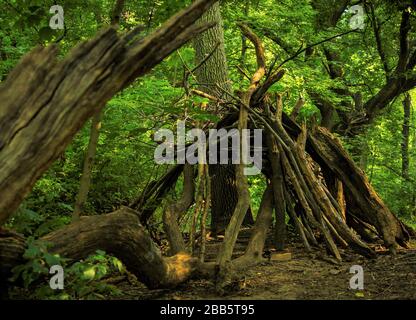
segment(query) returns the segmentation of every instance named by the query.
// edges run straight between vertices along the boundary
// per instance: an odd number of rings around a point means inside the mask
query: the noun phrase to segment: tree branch
[[[399,37],[400,47],[399,59],[396,70],[397,73],[402,73],[406,71],[406,67],[408,63],[409,55],[409,46],[408,35],[411,29],[410,18],[410,13],[407,9],[405,10],[404,10],[402,14],[402,18],[400,28],[400,33]]]

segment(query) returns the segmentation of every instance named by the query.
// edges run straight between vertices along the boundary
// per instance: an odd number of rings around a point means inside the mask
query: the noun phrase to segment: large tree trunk
[[[173,287],[185,281],[190,277],[204,269],[197,258],[192,258],[189,254],[182,252],[168,258],[162,257],[159,249],[153,242],[145,229],[140,223],[136,212],[127,208],[123,208],[115,212],[106,215],[82,217],[77,221],[59,230],[44,236],[42,240],[50,242],[52,245],[49,251],[74,260],[80,260],[99,249],[114,255],[121,260],[129,271],[136,275],[138,279],[150,288],[166,288]],[[0,269],[3,275],[7,275],[12,267],[22,262],[22,256],[25,249],[25,244],[21,237],[11,235],[5,236],[0,235]]]
[[[402,130],[402,142],[401,146],[402,160],[402,175],[403,179],[408,180],[409,178],[409,149],[410,127],[411,105],[412,104],[411,97],[409,93],[405,93],[405,98],[403,102],[403,106],[404,114]]]
[[[0,86],[0,128],[0,194],[0,226],[17,209],[23,199],[31,190],[36,181],[62,152],[89,117],[100,111],[108,100],[138,77],[150,70],[172,52],[197,34],[206,30],[213,25],[193,26],[194,23],[216,0],[202,0],[194,3],[188,8],[170,19],[157,31],[143,39],[137,40],[138,29],[121,38],[113,28],[104,29],[97,37],[76,47],[66,59],[58,61],[56,47],[37,48],[23,58]]]
[[[193,42],[195,50],[195,62],[198,66],[202,61],[206,60],[195,72],[201,90],[217,98],[226,98],[226,95],[223,90],[219,89],[218,86],[229,92],[232,92],[232,87],[229,78],[228,67],[225,50],[223,25],[220,8],[220,5],[217,1],[211,8],[207,10],[197,22],[197,24],[203,25],[207,23],[216,23],[216,26],[197,36]],[[205,59],[210,55],[209,59]]]
[[[196,65],[200,65],[201,62],[205,61],[195,72],[200,90],[213,96],[227,101],[229,98],[225,92],[232,92],[232,88],[228,73],[228,67],[224,44],[224,35],[220,4],[216,3],[208,10],[204,14],[198,22],[200,24],[216,22],[217,25],[196,37],[194,41],[195,55]],[[226,165],[212,164],[209,167],[212,194],[211,203],[211,230],[214,235],[225,230],[234,211],[238,198],[238,194],[236,186],[236,180],[235,165],[230,164]],[[249,211],[245,222],[250,223],[251,211]],[[223,90],[217,87],[220,86]],[[206,60],[209,55],[211,56]]]
[[[198,23],[216,22],[219,24],[195,38],[194,42],[195,54],[195,63],[197,65],[206,60],[195,72],[197,80],[200,84],[200,90],[218,98],[223,97],[225,93],[216,86],[218,85],[231,93],[232,89],[229,81],[228,68],[225,51],[222,20],[219,3],[216,3],[202,16]],[[236,204],[238,196],[235,184],[235,169],[233,164],[226,165],[213,164],[209,166],[212,193],[211,206],[211,231],[215,235],[219,232],[224,231],[227,226]],[[205,58],[212,53],[208,60]]]

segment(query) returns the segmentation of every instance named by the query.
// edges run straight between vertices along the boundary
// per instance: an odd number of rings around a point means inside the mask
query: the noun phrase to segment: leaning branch
[[[0,226],[15,211],[38,179],[64,150],[89,117],[101,110],[109,99],[136,79],[149,71],[167,56],[196,35],[214,26],[211,24],[195,27],[194,22],[217,0],[199,0],[167,21],[157,31],[142,39],[137,39],[137,34],[129,34],[125,37],[120,37],[114,28],[108,28],[102,31],[94,38],[77,46],[65,60],[58,60],[56,45],[45,48],[38,47],[24,57],[0,86],[1,111],[0,115],[0,168],[0,192],[2,196],[0,200]]]

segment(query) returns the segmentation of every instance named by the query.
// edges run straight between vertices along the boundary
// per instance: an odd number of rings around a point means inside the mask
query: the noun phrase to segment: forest
[[[7,300],[183,300],[205,299],[302,300],[353,300],[416,299],[416,67],[416,1],[407,0],[0,0],[0,298]]]

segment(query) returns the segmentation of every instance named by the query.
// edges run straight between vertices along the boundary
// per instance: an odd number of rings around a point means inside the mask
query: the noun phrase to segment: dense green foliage
[[[40,240],[35,240],[29,237],[28,242],[28,247],[23,256],[27,263],[18,266],[13,269],[13,281],[21,280],[23,283],[23,289],[11,293],[20,297],[24,296],[29,299],[58,299],[62,300],[75,299],[97,299],[120,294],[120,292],[114,285],[108,284],[102,280],[126,273],[122,264],[117,258],[106,255],[106,253],[100,250],[86,259],[71,264],[69,260],[56,255],[48,253],[48,243]],[[63,267],[65,280],[64,290],[53,290],[49,285],[49,280],[51,276],[49,272],[50,268],[55,265],[59,265]],[[27,290],[30,288],[35,290]]]
[[[194,52],[190,44],[173,54],[148,75],[140,79],[110,101],[105,110],[86,210],[86,214],[111,212],[121,205],[126,205],[136,197],[150,181],[168,170],[168,166],[156,166],[153,160],[154,144],[152,134],[160,127],[174,128],[177,120],[186,119],[190,127],[198,120],[215,121],[218,116],[199,111],[195,106],[202,98],[187,98],[182,87],[184,64],[193,67]],[[253,0],[249,1],[227,0],[222,3],[227,56],[234,89],[244,88],[248,82],[237,70],[237,64],[252,74],[255,68],[255,54],[250,44],[244,57],[241,52],[241,34],[236,25],[237,21],[245,20],[261,37],[265,44],[269,65],[274,61],[279,64],[297,51],[299,47],[315,43],[350,30],[348,24],[351,14],[344,13],[336,27],[318,28],[317,21],[321,13],[315,10],[310,0]],[[307,102],[301,111],[300,118],[308,122],[320,120],[320,111],[308,94],[312,92],[320,94],[341,109],[345,98],[336,93],[337,88],[359,89],[365,102],[384,85],[385,76],[368,14],[365,29],[343,35],[325,43],[326,47],[337,52],[345,77],[337,79],[329,78],[321,44],[316,46],[308,59],[301,55],[285,64],[286,74],[282,81],[272,87],[270,91],[283,93],[285,111],[290,112],[299,97],[303,96]],[[4,79],[23,55],[37,45],[49,45],[58,41],[62,56],[81,41],[90,38],[102,27],[108,24],[113,1],[85,0],[58,1],[65,9],[65,30],[52,30],[48,27],[49,7],[55,2],[47,0],[8,0],[2,2],[0,13],[0,81]],[[410,159],[409,178],[403,178],[401,173],[402,159],[401,152],[404,96],[400,94],[359,135],[347,136],[339,135],[355,160],[360,163],[378,192],[392,210],[410,223],[414,222],[416,207],[416,136],[414,111],[411,115],[409,155]],[[90,131],[88,122],[64,153],[38,182],[32,192],[8,223],[10,227],[26,235],[37,238],[70,222]],[[120,272],[118,262],[101,251],[86,260],[67,267],[66,272],[71,279],[69,296],[51,296],[55,298],[93,298],[113,290],[107,286],[99,287],[97,280],[112,272]],[[129,30],[139,24],[143,25],[143,35],[153,30],[170,16],[191,2],[182,0],[168,1],[127,0],[120,26],[121,31]],[[381,25],[387,63],[392,66],[396,63],[399,49],[398,36],[401,13],[387,1],[372,1]],[[25,256],[29,261],[15,271],[16,277],[21,275],[26,287],[40,278],[48,275],[46,267],[57,262],[65,264],[66,260],[48,254],[44,246],[30,244]],[[258,208],[264,184],[262,176],[250,179],[252,203],[255,212]],[[34,293],[39,297],[50,296],[45,286]],[[175,198],[180,190],[180,186],[169,196]],[[161,218],[160,209],[155,218],[157,223]],[[412,99],[416,102],[416,91],[412,91]]]

